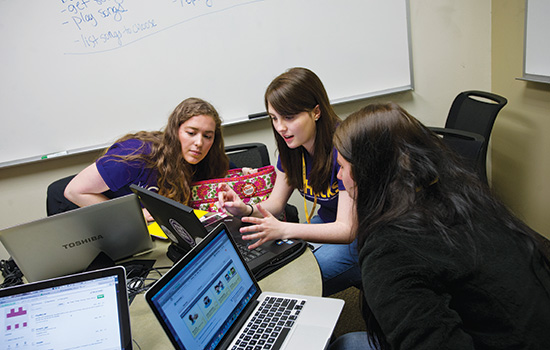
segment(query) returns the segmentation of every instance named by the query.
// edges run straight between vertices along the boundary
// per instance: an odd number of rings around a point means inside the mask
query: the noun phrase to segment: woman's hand
[[[145,219],[147,223],[155,221],[151,214],[150,214],[146,208],[142,208],[143,214]]]
[[[253,174],[258,172],[258,169],[256,168],[243,167],[242,170],[243,175],[248,175]]]
[[[278,220],[268,211],[263,208],[261,204],[257,204],[256,208],[263,218],[253,217],[243,217],[241,222],[253,224],[253,225],[241,227],[239,231],[243,234],[242,239],[245,240],[258,240],[248,246],[249,249],[253,249],[269,241],[279,239],[284,239],[284,229],[285,223]]]
[[[235,216],[242,216],[250,214],[250,207],[244,203],[232,188],[226,183],[223,183],[218,186],[218,200],[217,207],[224,212],[228,212]]]

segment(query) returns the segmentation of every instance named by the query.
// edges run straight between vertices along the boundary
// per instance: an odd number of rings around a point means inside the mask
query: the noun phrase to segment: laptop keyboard
[[[306,302],[304,299],[299,299],[276,297],[266,297],[254,315],[248,323],[233,346],[232,350],[258,350],[262,349],[275,350],[279,349],[289,333]]]
[[[247,245],[237,242],[237,245],[239,250],[245,261],[246,262],[248,262],[268,252],[260,247],[256,247],[255,249],[250,250]]]

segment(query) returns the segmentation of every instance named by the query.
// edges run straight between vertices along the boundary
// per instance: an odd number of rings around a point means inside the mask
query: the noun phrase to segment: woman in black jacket
[[[334,136],[341,168],[339,175],[354,201],[363,293],[363,312],[368,332],[346,334],[333,343],[331,349],[433,349],[550,349],[550,272],[539,242],[543,238],[514,216],[489,190],[441,141],[437,136],[395,103],[370,105],[351,115],[340,125]]]

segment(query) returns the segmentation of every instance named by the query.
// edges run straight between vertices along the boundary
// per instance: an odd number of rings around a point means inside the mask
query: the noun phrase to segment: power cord
[[[127,266],[127,286],[129,301],[131,303],[135,297],[137,295],[146,291],[163,275],[160,270],[170,269],[170,267],[162,267],[150,268],[144,271],[141,271],[136,275],[134,270],[131,268],[134,266]],[[150,272],[155,272],[160,276],[157,278],[149,278],[148,276]],[[132,277],[130,276],[135,275]]]
[[[4,279],[3,283],[0,284],[0,288],[4,288],[19,285],[24,283],[22,279],[23,275],[19,268],[16,264],[12,257],[11,259],[5,260],[0,260],[0,270]]]

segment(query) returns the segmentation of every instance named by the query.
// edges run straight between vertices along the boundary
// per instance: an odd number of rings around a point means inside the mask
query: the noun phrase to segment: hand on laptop
[[[241,216],[249,215],[251,211],[249,206],[244,203],[240,198],[236,192],[226,183],[223,183],[218,186],[218,201],[215,205],[223,212],[228,212],[235,216]]]
[[[243,234],[242,239],[245,240],[258,240],[248,246],[249,249],[253,249],[269,241],[288,238],[285,235],[285,229],[288,225],[288,223],[283,222],[274,217],[270,212],[263,208],[261,204],[257,204],[256,207],[257,211],[262,214],[263,218],[253,217],[244,217],[241,219],[243,223],[250,223],[250,226],[244,226],[240,228],[240,232]]]

